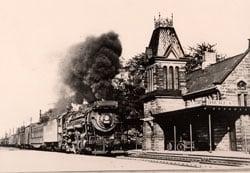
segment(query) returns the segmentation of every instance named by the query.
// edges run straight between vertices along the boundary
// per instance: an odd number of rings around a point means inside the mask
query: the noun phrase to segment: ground
[[[0,148],[0,172],[22,172],[49,171],[47,172],[56,171],[95,171],[108,170],[112,171],[121,170],[151,170],[182,169],[186,167],[156,163],[152,163],[138,160],[132,160],[117,158],[98,156],[79,155],[54,152],[50,152],[29,150],[21,150],[13,148]]]
[[[29,150],[22,150],[14,148],[8,148],[0,147],[0,171],[5,173],[10,172],[37,172],[35,173],[41,172],[45,173],[49,172],[51,173],[55,172],[59,173],[62,172],[66,173],[71,172],[77,173],[84,172],[143,172],[158,172],[156,173],[165,172],[207,172],[246,172],[250,171],[250,169],[244,169],[238,170],[234,168],[226,169],[202,169],[190,167],[181,166],[156,163],[139,160],[129,160],[128,158],[120,157],[116,158],[112,157],[81,155],[52,152]]]

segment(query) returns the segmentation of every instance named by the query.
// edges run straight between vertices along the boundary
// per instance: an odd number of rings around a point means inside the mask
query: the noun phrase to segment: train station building
[[[246,51],[235,56],[217,62],[215,53],[206,52],[203,58],[203,62],[200,68],[188,73],[185,68],[188,58],[185,54],[177,34],[173,25],[173,18],[164,18],[160,17],[154,21],[155,25],[150,42],[146,50],[147,62],[145,83],[146,93],[143,97],[144,106],[143,131],[143,150],[153,150],[157,151],[170,150],[191,150],[215,151],[219,150],[226,151],[250,151],[250,58],[250,42]]]

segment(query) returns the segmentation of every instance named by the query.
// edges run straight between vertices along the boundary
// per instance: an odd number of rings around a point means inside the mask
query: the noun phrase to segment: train
[[[135,141],[133,137],[131,137],[130,132],[124,125],[123,121],[117,112],[118,108],[118,101],[97,101],[92,104],[81,105],[77,110],[70,108],[66,112],[56,115],[52,115],[48,113],[44,114],[40,114],[40,122],[32,123],[26,126],[22,126],[18,128],[16,133],[4,138],[0,139],[0,145],[5,146],[10,146],[28,149],[36,149],[76,153],[99,154],[110,154],[113,152],[124,152],[127,148],[131,148],[131,144],[136,145],[136,148],[141,145],[141,142]]]

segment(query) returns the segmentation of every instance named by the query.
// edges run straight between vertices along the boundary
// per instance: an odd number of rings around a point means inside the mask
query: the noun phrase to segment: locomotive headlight
[[[111,123],[111,119],[109,115],[104,115],[103,119],[103,123],[106,124],[110,124]]]

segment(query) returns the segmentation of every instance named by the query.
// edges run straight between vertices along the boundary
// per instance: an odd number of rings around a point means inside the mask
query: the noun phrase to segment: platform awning
[[[162,122],[169,121],[173,120],[174,138],[174,145],[176,150],[176,138],[177,138],[176,134],[177,128],[175,123],[181,120],[189,124],[190,131],[190,135],[191,147],[192,149],[192,140],[193,142],[192,135],[192,118],[197,115],[201,116],[202,117],[207,118],[207,121],[208,131],[207,131],[209,139],[209,150],[211,153],[213,148],[212,131],[212,121],[213,117],[220,116],[221,114],[230,116],[230,115],[234,116],[243,115],[249,115],[250,113],[250,107],[244,106],[233,106],[213,105],[202,105],[198,106],[195,106],[178,110],[166,112],[155,114],[151,114],[154,118],[156,122]]]
[[[188,116],[190,115],[197,114],[220,113],[226,113],[236,115],[245,115],[250,114],[250,107],[248,106],[225,106],[219,105],[221,106],[204,105],[199,106],[193,107],[181,109],[173,111],[165,112],[156,114],[152,114],[152,116],[156,118],[172,116],[179,115],[184,115]]]

